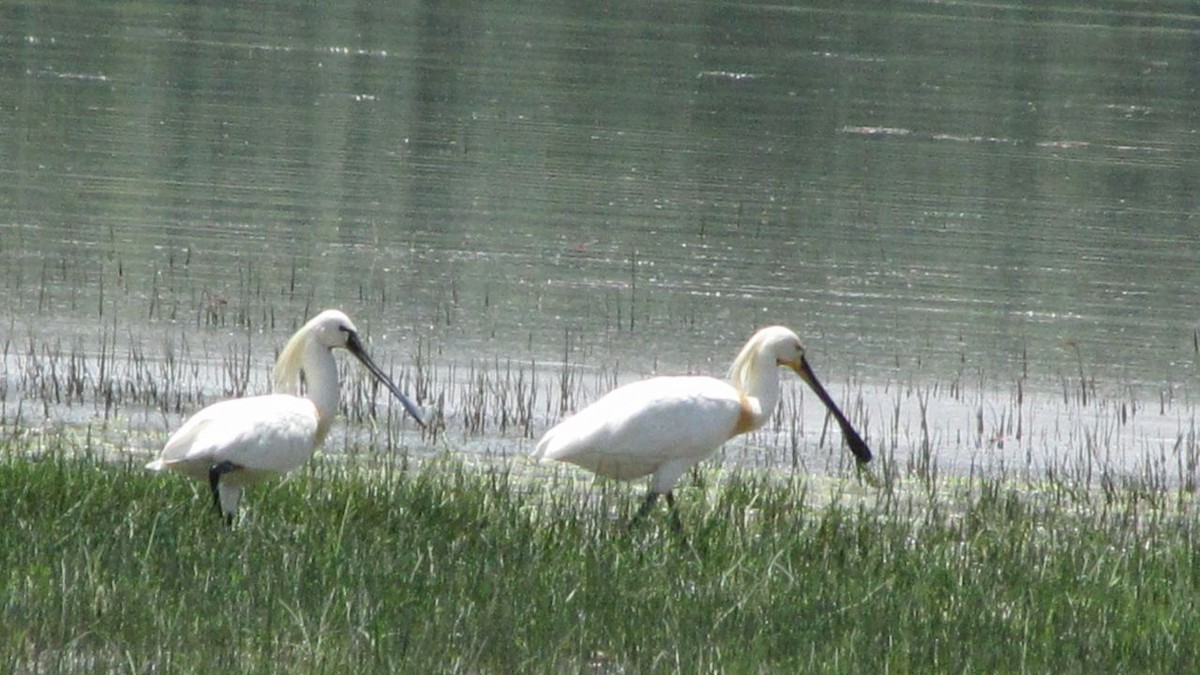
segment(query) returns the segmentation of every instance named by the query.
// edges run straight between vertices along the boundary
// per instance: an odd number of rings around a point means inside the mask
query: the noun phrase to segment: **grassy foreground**
[[[673,535],[663,513],[630,532],[609,511],[635,508],[639,491],[581,484],[569,478],[539,482],[451,462],[374,471],[323,458],[293,478],[249,491],[238,528],[224,530],[199,484],[89,457],[62,434],[0,441],[0,672],[611,672],[994,672],[1196,672],[1200,628],[1200,571],[1194,521],[1133,493],[1090,504],[1087,496],[1042,498],[979,478],[932,505],[896,498],[809,507],[801,479],[789,483],[736,474],[679,491],[688,539]]]

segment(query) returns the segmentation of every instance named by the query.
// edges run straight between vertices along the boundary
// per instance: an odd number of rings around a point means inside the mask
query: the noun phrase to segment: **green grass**
[[[361,463],[318,458],[306,472],[249,491],[238,528],[225,530],[200,484],[92,457],[68,434],[0,438],[0,672],[219,672],[791,672],[1196,671],[1200,574],[1194,519],[1133,493],[1089,502],[1076,497],[1037,498],[1000,480],[972,479],[931,504],[907,497],[844,499],[814,507],[805,482],[735,472],[679,490],[687,539],[673,535],[663,512],[630,531],[623,520],[640,498],[640,488],[583,484],[567,472],[545,481],[517,469],[472,467],[450,460],[367,471]]]

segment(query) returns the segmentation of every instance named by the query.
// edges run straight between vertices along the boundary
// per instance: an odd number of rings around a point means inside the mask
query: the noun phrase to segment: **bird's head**
[[[759,330],[749,340],[734,361],[730,374],[730,379],[739,389],[746,390],[752,381],[765,374],[767,370],[779,366],[787,366],[803,376],[804,354],[804,347],[797,335],[791,330],[782,326],[770,326]]]
[[[787,328],[775,326],[760,330],[751,341],[760,340],[760,354],[770,355],[777,366],[786,367],[794,371],[817,395],[833,415],[842,429],[849,447],[861,465],[870,461],[872,457],[870,449],[829,395],[812,370],[805,356],[804,346],[796,334]]]
[[[400,389],[392,380],[370,357],[364,347],[356,327],[346,314],[338,310],[330,309],[322,312],[313,318],[292,337],[281,353],[275,369],[276,391],[284,393],[299,393],[299,379],[304,368],[306,345],[316,344],[329,350],[340,348],[347,349],[370,373],[399,399],[406,410],[421,427],[425,425],[421,411]]]
[[[777,366],[786,367],[794,371],[804,379],[808,379],[806,375],[805,347],[797,335],[789,329],[779,326],[775,326],[764,329],[757,334],[762,340],[759,354],[771,358]]]
[[[354,324],[346,314],[338,310],[330,309],[322,312],[309,321],[302,331],[312,340],[329,349],[346,348],[353,352],[361,350],[361,344],[358,337],[358,331]]]

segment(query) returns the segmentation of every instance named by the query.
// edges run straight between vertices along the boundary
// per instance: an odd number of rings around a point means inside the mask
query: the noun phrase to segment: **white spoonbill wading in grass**
[[[871,451],[825,390],[808,365],[802,343],[794,332],[780,325],[760,329],[745,345],[730,368],[728,381],[702,376],[657,377],[621,386],[549,430],[538,443],[533,455],[541,460],[556,460],[574,464],[602,476],[625,480],[651,475],[646,499],[632,521],[645,517],[660,495],[666,496],[676,530],[681,526],[671,490],[686,470],[711,455],[731,437],[760,428],[772,414],[780,397],[778,366],[791,368],[811,387],[839,423],[847,443],[860,465],[871,461]]]
[[[307,322],[284,346],[273,369],[274,394],[218,401],[195,414],[169,438],[159,458],[146,466],[154,471],[171,470],[201,480],[208,480],[216,507],[231,526],[244,486],[289,472],[306,462],[325,439],[338,406],[339,386],[336,363],[330,351],[344,347],[401,401],[406,410],[423,428],[424,424],[418,408],[366,354],[354,324],[343,312],[328,309]],[[303,375],[305,395],[300,390]]]

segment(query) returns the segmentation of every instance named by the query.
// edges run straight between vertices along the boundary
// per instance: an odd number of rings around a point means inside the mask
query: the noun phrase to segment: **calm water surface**
[[[1000,394],[996,407],[950,395],[937,421],[947,447],[958,448],[1016,389],[1064,404],[1082,379],[1106,400],[1141,401],[1147,410],[1118,451],[1157,452],[1194,419],[1200,318],[1200,169],[1200,16],[1192,3],[891,3],[828,3],[811,7],[703,2],[680,3],[536,3],[435,6],[413,3],[338,3],[334,6],[207,4],[15,2],[0,7],[0,338],[5,345],[6,396],[16,400],[27,347],[54,343],[95,354],[107,340],[159,359],[183,339],[220,359],[231,344],[247,346],[255,372],[266,370],[274,350],[305,317],[326,305],[346,308],[389,361],[406,362],[424,344],[442,367],[505,358],[551,364],[564,360],[633,377],[657,370],[721,373],[755,325],[786,323],[805,337],[815,367],[838,397],[877,424],[872,443],[885,443],[884,416],[899,415],[893,427],[916,428],[911,400],[896,404],[900,384],[928,391],[955,381]],[[819,432],[822,412],[807,404],[811,435]],[[891,444],[904,457],[916,442],[904,436]],[[163,429],[175,419],[150,416],[146,426]]]

